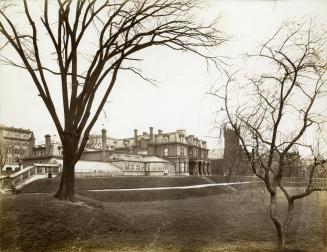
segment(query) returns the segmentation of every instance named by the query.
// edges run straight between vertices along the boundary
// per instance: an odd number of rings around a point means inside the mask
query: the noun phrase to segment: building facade
[[[162,176],[175,175],[175,167],[173,163],[167,160],[154,156],[136,154],[132,154],[113,152],[106,161],[108,161],[120,168],[124,170],[124,174],[127,175],[138,176],[136,175],[145,176]]]
[[[31,138],[34,138],[33,132],[28,129],[17,128],[13,127],[8,127],[0,124],[0,148],[2,163],[2,170],[14,170],[18,168],[20,160],[25,157],[28,156],[31,151],[29,147],[30,145]]]
[[[89,145],[84,151],[81,158],[75,166],[75,175],[79,177],[84,176],[106,176],[129,175],[135,176],[136,175],[156,176],[169,175],[174,175],[173,170],[174,165],[169,161],[155,156],[130,153],[123,153],[115,151],[106,143],[108,139],[104,128],[101,135],[101,143],[99,140],[91,142],[94,146]],[[35,163],[48,164],[59,164],[62,168],[62,145],[52,140],[50,135],[45,135],[45,140],[44,144],[35,145],[35,140],[34,138],[29,141],[30,145],[29,146],[30,151],[28,156],[24,157],[23,167],[35,165]]]
[[[156,134],[151,126],[148,133],[144,132],[140,136],[137,129],[134,129],[134,135],[132,138],[116,139],[114,143],[114,149],[122,152],[156,156],[171,161],[175,166],[175,175],[210,175],[211,173],[210,162],[208,158],[208,150],[205,141],[199,139],[193,135],[188,135],[185,130],[177,130],[173,132],[164,133],[162,130],[158,130]]]
[[[107,131],[103,129],[101,135],[91,135],[90,139],[87,146],[82,155],[81,160],[88,161],[96,161],[116,163],[123,169],[126,175],[211,175],[211,171],[210,162],[208,158],[208,150],[205,142],[192,135],[187,135],[185,130],[178,130],[174,132],[164,133],[160,129],[156,135],[151,126],[149,134],[145,132],[139,136],[137,130],[134,130],[134,137],[131,138],[117,139],[107,137]],[[35,145],[35,138],[32,136],[29,142],[29,155],[23,161],[28,164],[49,160],[49,158],[62,158],[62,147],[60,143],[56,143],[52,141],[50,135],[45,135],[45,144]]]

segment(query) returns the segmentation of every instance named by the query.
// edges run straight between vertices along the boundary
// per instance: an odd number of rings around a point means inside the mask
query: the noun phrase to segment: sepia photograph
[[[327,0],[0,0],[0,251],[7,252],[158,252],[325,252],[327,248]]]

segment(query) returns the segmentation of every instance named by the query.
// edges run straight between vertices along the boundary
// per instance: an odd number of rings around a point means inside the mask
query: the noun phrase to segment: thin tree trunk
[[[61,200],[67,200],[74,201],[75,178],[74,173],[76,161],[75,159],[77,152],[77,148],[76,147],[77,143],[75,144],[76,140],[75,142],[72,136],[67,136],[63,144],[63,168],[62,172],[60,185],[59,189],[55,195],[55,197]]]
[[[294,200],[288,200],[288,208],[287,215],[285,220],[284,231],[285,229],[285,234],[287,233],[293,219],[294,215]]]
[[[285,235],[284,228],[281,222],[278,217],[277,210],[277,198],[276,194],[271,194],[270,209],[270,217],[274,224],[276,229],[277,235],[277,245],[279,250],[281,250],[285,248]]]

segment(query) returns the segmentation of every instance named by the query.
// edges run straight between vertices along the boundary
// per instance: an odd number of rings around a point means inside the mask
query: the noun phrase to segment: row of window
[[[143,171],[144,169],[143,165],[139,164],[126,164],[126,170],[130,170]]]
[[[23,151],[19,153],[7,153],[6,162],[7,163],[13,163],[19,159],[19,158],[23,158],[25,155],[27,153]]]
[[[189,154],[190,157],[198,157],[200,153],[200,157],[202,158],[206,158],[207,157],[207,153],[206,152],[202,152],[195,149],[192,150],[194,151],[190,151]],[[177,149],[177,156],[187,156],[187,149],[182,147],[181,147]],[[164,151],[164,156],[167,157],[169,156],[169,153],[168,148],[165,148]]]
[[[186,138],[184,136],[180,136],[176,138],[176,141],[179,142],[187,144],[188,143]],[[163,136],[162,141],[163,143],[174,142],[175,142],[174,139],[170,139],[169,136]],[[206,147],[206,145],[199,141],[197,142],[195,142],[194,145],[200,147]],[[170,141],[171,140],[173,141]]]
[[[187,149],[182,147],[181,147],[177,149],[177,156],[187,156]],[[169,153],[168,148],[165,148],[164,151],[164,156],[167,157],[169,156]]]
[[[24,141],[9,141],[11,140],[5,142],[5,144],[10,148],[15,148],[28,147],[29,143],[28,145],[28,142]]]
[[[199,150],[195,149],[194,150],[189,152],[189,156],[192,157],[196,157],[207,158],[207,152],[197,151]]]
[[[143,171],[145,170],[143,164],[126,164],[125,167],[126,170],[137,171]],[[150,165],[149,168],[149,170],[154,171],[162,171],[166,170],[166,167],[163,165]]]
[[[150,171],[163,171],[168,170],[164,167],[162,166],[159,166],[155,167],[151,167],[147,170]],[[125,170],[126,169],[128,171],[144,171],[144,167],[130,167],[130,168],[126,166]]]
[[[25,139],[29,139],[30,137],[30,135],[26,133],[22,133],[9,131],[5,131],[5,135],[9,137],[21,138]]]

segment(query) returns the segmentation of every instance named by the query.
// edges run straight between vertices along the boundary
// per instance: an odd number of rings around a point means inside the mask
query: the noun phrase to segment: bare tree
[[[74,199],[74,166],[81,156],[88,139],[89,133],[101,112],[116,81],[118,73],[122,70],[128,70],[147,81],[152,82],[149,78],[145,77],[134,64],[140,60],[136,54],[147,48],[155,46],[162,46],[179,51],[189,51],[202,57],[208,62],[218,63],[218,58],[211,56],[209,50],[225,42],[225,37],[216,28],[217,20],[208,24],[196,21],[195,13],[198,8],[198,1],[182,0],[127,0],[123,1],[67,0],[50,1],[45,0],[38,20],[30,7],[31,1],[23,0],[23,7],[26,24],[23,30],[18,28],[8,6],[2,8],[0,12],[0,33],[5,40],[3,47],[11,46],[21,59],[20,63],[14,62],[13,58],[2,56],[2,61],[14,66],[26,69],[29,73],[44,103],[54,122],[63,145],[63,171],[59,190],[56,195],[59,199]],[[60,83],[62,95],[63,120],[58,112],[59,108],[52,96],[50,81],[54,76],[58,78],[56,83]],[[47,32],[46,37],[39,33],[43,31]],[[48,49],[52,49],[51,53],[43,53]],[[48,58],[53,59],[47,66]],[[44,39],[47,43],[44,47]]]
[[[322,125],[326,122],[326,109],[321,107],[322,99],[326,99],[326,68],[327,64],[326,49],[327,36],[322,29],[311,22],[301,23],[288,23],[282,26],[267,42],[260,46],[258,53],[249,55],[247,63],[252,70],[258,72],[249,78],[243,78],[241,72],[226,73],[228,79],[223,89],[213,93],[223,101],[223,111],[227,114],[226,121],[238,135],[239,140],[253,173],[263,182],[270,196],[269,210],[271,219],[276,227],[279,248],[284,248],[286,236],[294,215],[294,202],[309,195],[313,192],[326,189],[314,183],[314,176],[318,167],[326,162],[322,154],[319,143]],[[299,167],[299,152],[310,154],[313,160],[308,170],[307,176],[301,176],[303,184],[300,191],[287,187],[283,180],[287,171],[293,168],[292,175]],[[279,194],[287,199],[287,210],[284,217],[279,206]]]

